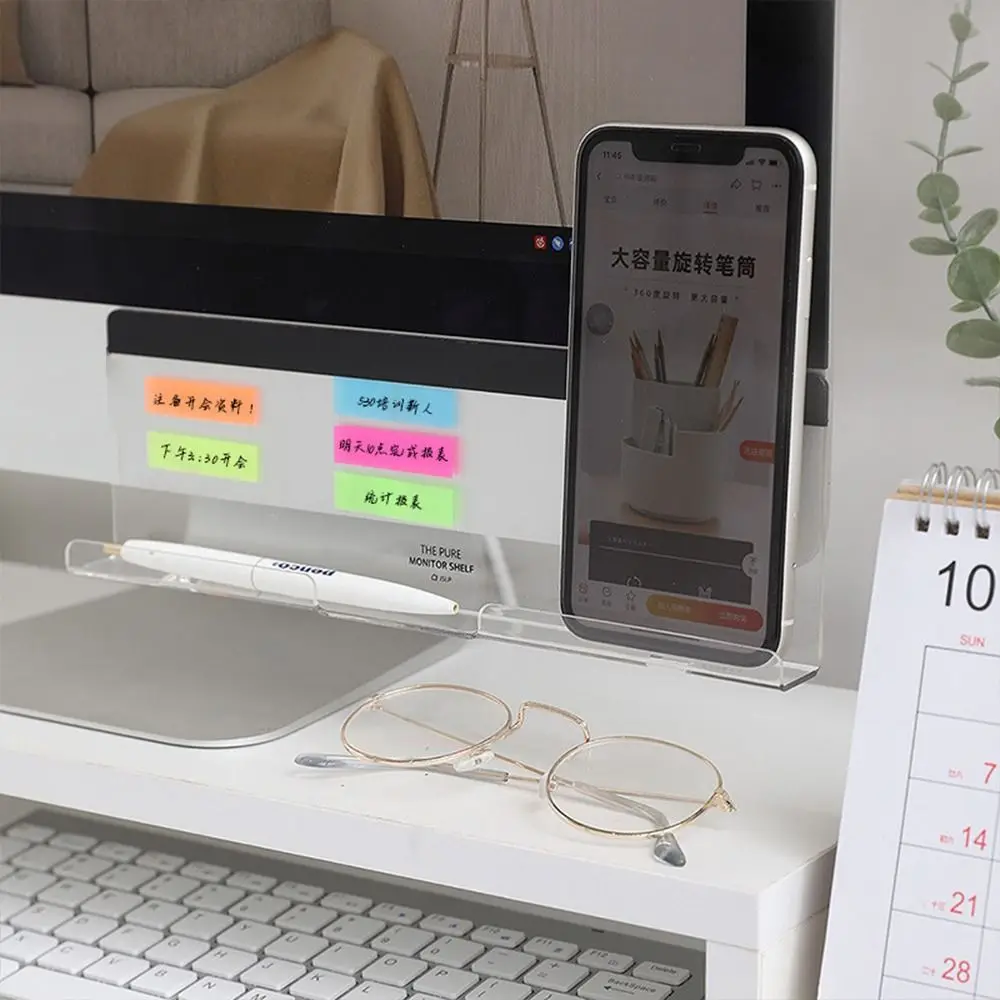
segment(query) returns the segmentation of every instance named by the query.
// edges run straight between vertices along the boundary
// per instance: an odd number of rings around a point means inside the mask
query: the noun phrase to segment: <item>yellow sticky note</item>
[[[457,519],[457,490],[451,487],[344,471],[335,473],[335,505],[339,510],[414,523],[444,527],[453,527]]]
[[[150,468],[173,472],[201,475],[241,482],[258,482],[260,477],[259,446],[242,442],[197,436],[150,431],[147,435],[147,463]]]

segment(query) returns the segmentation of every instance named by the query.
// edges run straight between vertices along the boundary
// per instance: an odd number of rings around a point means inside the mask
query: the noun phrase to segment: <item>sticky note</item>
[[[201,475],[241,482],[258,482],[260,477],[259,446],[247,443],[196,436],[150,431],[147,435],[147,463],[150,468],[173,472]]]
[[[427,433],[370,425],[337,425],[334,433],[335,461],[342,465],[350,465],[399,473],[417,474],[439,478],[452,478],[459,473],[460,440],[456,436]]]
[[[148,413],[187,419],[239,425],[254,425],[258,423],[260,411],[259,390],[252,386],[169,377],[146,377],[145,382],[145,408]]]
[[[334,500],[336,508],[343,511],[393,519],[413,523],[443,527],[453,527],[457,518],[457,492],[453,487],[412,481],[408,481],[344,471],[338,471],[334,478]]]
[[[335,412],[342,417],[375,420],[412,426],[446,429],[454,429],[458,423],[458,392],[454,390],[390,382],[336,377],[334,384],[334,396]]]

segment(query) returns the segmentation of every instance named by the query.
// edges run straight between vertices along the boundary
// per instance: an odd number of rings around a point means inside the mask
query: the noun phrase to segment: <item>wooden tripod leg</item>
[[[490,53],[489,40],[490,28],[491,0],[482,0],[483,10],[479,64],[479,110],[478,133],[478,182],[477,186],[478,212],[478,220],[483,222],[485,213],[485,156],[487,121],[487,105]]]
[[[446,60],[446,73],[440,115],[433,169],[433,182],[436,189],[438,183],[449,111],[454,76],[465,0],[456,0],[454,17],[451,31],[448,54]]]

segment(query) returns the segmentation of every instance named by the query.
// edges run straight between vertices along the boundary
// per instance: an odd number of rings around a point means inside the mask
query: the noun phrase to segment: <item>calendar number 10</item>
[[[945,578],[946,586],[944,603],[946,607],[952,607],[956,600],[961,604],[962,600],[971,609],[978,612],[984,612],[992,607],[997,596],[998,584],[996,571],[989,565],[981,564],[974,567],[963,579],[955,560],[938,571],[938,576]]]

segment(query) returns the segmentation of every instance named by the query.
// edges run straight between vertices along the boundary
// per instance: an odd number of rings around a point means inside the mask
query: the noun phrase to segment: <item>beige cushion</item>
[[[22,52],[29,75],[34,82],[83,91],[89,86],[89,72],[87,48],[87,16],[85,0],[20,0]]]
[[[93,87],[99,92],[136,88],[179,87],[220,88],[241,81],[331,29],[330,0],[89,0],[92,74]]]
[[[90,102],[86,94],[54,87],[37,86],[32,88],[0,87],[0,179],[6,181],[39,184],[70,185],[80,176],[92,151]]]
[[[95,148],[99,146],[110,129],[120,121],[144,110],[176,100],[200,94],[213,92],[212,88],[179,88],[146,88],[98,94],[94,99],[94,124]]]
[[[19,0],[0,0],[0,84],[30,86],[32,82],[26,71],[21,50],[20,31],[20,11]]]

